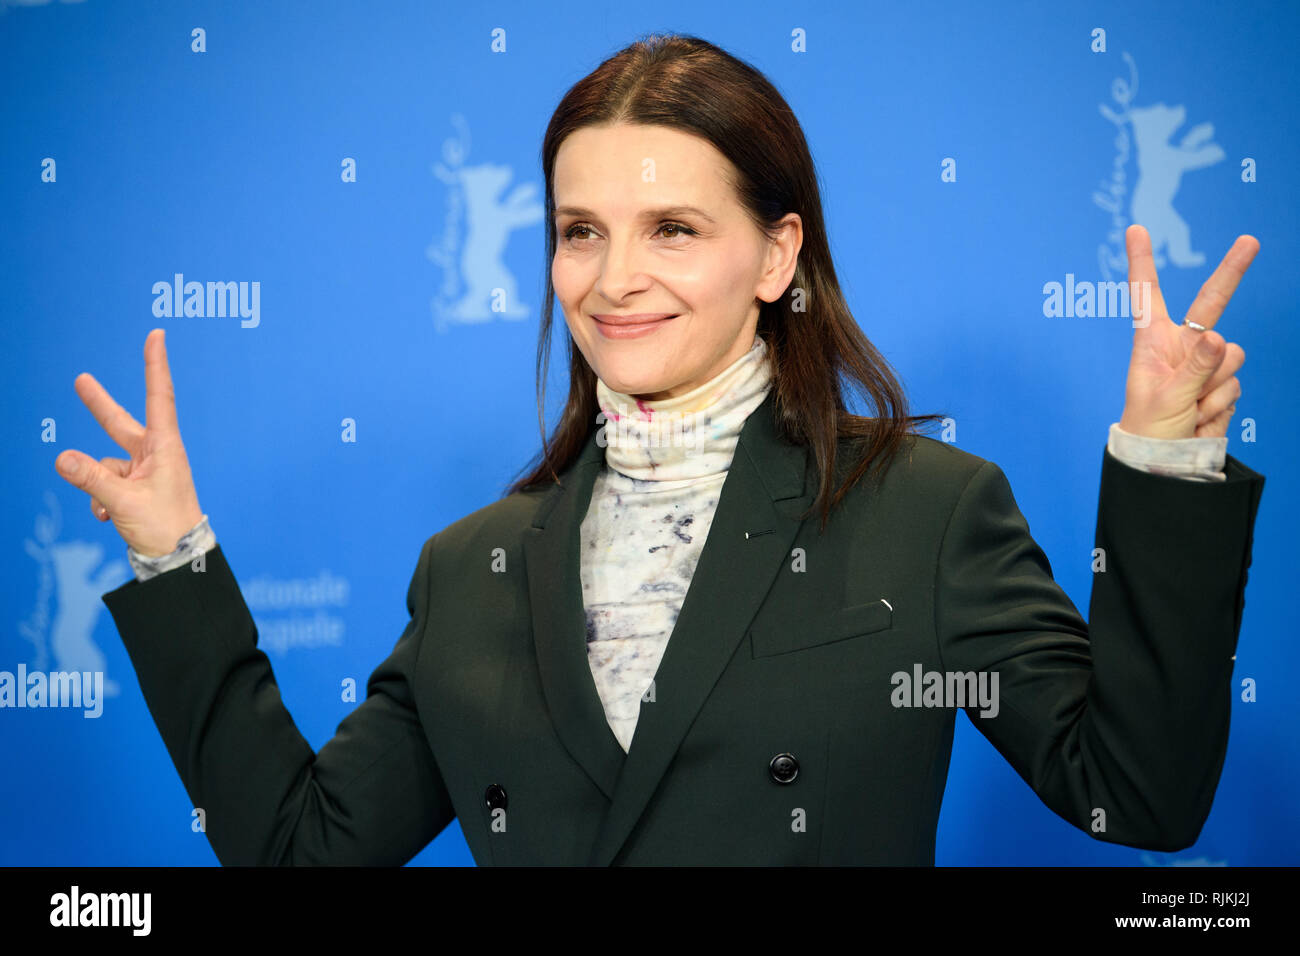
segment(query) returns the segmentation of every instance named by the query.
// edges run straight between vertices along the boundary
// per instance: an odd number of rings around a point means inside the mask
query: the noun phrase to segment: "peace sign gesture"
[[[76,450],[65,451],[55,460],[58,471],[67,481],[90,494],[92,512],[101,520],[111,520],[124,541],[142,556],[160,556],[174,551],[180,537],[203,518],[177,423],[174,395],[162,329],[155,329],[147,336],[144,349],[146,386],[146,422],[144,426],[119,405],[90,373],[83,373],[73,382],[79,396],[111,438],[129,454],[129,460],[107,457],[98,461]]]
[[[1244,349],[1212,330],[1259,248],[1259,241],[1250,235],[1240,235],[1209,279],[1204,283],[1186,315],[1186,321],[1204,326],[1205,331],[1172,322],[1160,291],[1149,238],[1146,228],[1133,224],[1126,231],[1130,289],[1136,328],[1126,386],[1126,403],[1119,427],[1132,434],[1161,439],[1224,437],[1242,389],[1235,374],[1245,360]],[[1150,314],[1137,319],[1144,298],[1149,304]]]

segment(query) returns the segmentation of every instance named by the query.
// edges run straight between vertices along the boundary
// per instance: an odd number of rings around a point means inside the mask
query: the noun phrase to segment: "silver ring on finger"
[[[1207,331],[1207,327],[1191,320],[1185,319],[1184,326],[1192,329],[1198,332],[1203,332]]]

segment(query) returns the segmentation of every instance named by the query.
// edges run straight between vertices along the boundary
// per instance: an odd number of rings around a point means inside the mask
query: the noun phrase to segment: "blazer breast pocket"
[[[751,626],[750,633],[753,658],[767,657],[835,643],[879,632],[892,627],[892,608],[883,598],[877,601],[840,608],[830,614],[795,622],[757,621]]]

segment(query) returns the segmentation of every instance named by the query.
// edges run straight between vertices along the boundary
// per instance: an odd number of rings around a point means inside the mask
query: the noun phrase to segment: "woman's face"
[[[803,235],[798,215],[787,215],[777,240],[769,240],[747,216],[726,177],[734,167],[703,138],[664,127],[622,124],[580,129],[565,139],[557,153],[554,174],[556,250],[552,265],[553,287],[577,346],[599,378],[616,391],[651,400],[680,396],[719,374],[752,347],[761,301],[775,301],[789,287]]]

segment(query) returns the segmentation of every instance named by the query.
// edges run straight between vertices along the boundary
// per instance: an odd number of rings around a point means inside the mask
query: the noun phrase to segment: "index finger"
[[[134,417],[117,403],[97,380],[89,373],[81,373],[73,383],[79,396],[108,435],[133,457],[140,452],[145,430]]]
[[[1125,231],[1126,249],[1129,265],[1129,275],[1131,311],[1136,311],[1136,303],[1149,301],[1153,316],[1143,316],[1144,322],[1140,326],[1135,322],[1137,328],[1150,328],[1150,318],[1160,315],[1169,316],[1160,288],[1152,252],[1150,237],[1145,227],[1134,223]],[[1144,282],[1150,291],[1149,298],[1141,292]]]
[[[1212,275],[1206,280],[1188,311],[1186,318],[1199,323],[1208,329],[1213,328],[1259,249],[1260,245],[1255,236],[1243,235],[1238,237]]]
[[[164,341],[165,333],[163,329],[153,329],[147,337],[144,349],[146,388],[146,424],[148,428],[164,432],[178,432],[173,386]]]

